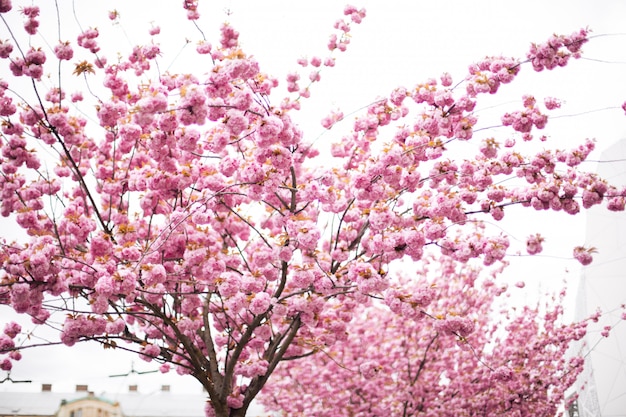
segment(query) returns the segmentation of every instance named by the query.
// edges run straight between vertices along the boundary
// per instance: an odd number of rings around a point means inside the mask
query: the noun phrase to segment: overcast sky
[[[298,121],[311,139],[324,133],[318,121],[331,109],[338,108],[347,114],[364,106],[398,86],[411,86],[447,71],[458,81],[465,77],[467,65],[488,55],[523,57],[531,42],[543,42],[553,33],[570,33],[584,27],[592,28],[594,35],[622,35],[597,37],[584,47],[584,56],[591,59],[572,62],[568,67],[536,75],[527,64],[515,84],[504,87],[503,93],[478,102],[482,127],[505,111],[507,106],[518,107],[522,94],[534,94],[539,99],[552,95],[565,100],[564,107],[554,114],[565,116],[549,122],[547,132],[550,136],[549,146],[572,146],[588,137],[596,137],[599,150],[626,136],[626,118],[621,109],[599,111],[573,117],[568,116],[621,105],[626,99],[626,82],[623,76],[626,66],[626,2],[618,0],[590,1],[464,1],[355,1],[353,5],[367,7],[367,18],[353,30],[352,42],[346,53],[336,55],[337,67],[322,70],[322,82],[312,88],[312,97],[304,102]],[[296,58],[327,55],[326,43],[334,21],[341,16],[343,5],[335,0],[309,2],[291,1],[214,1],[200,1],[201,20],[199,24],[210,43],[218,43],[220,22],[227,20],[241,33],[240,40],[245,51],[258,59],[262,70],[274,75],[282,82],[287,72],[297,69]],[[76,13],[82,27],[97,26],[102,35],[99,41],[106,55],[114,57],[114,50],[127,55],[132,44],[147,42],[151,22],[161,26],[163,47],[162,66],[174,71],[192,70],[200,75],[211,68],[193,68],[193,44],[201,35],[185,18],[178,1],[100,1],[76,0]],[[24,359],[15,365],[11,375],[14,380],[31,379],[33,384],[0,384],[0,390],[40,389],[40,383],[53,383],[56,390],[72,390],[75,384],[88,384],[96,391],[125,391],[128,384],[137,383],[146,393],[165,383],[173,385],[173,391],[201,392],[199,386],[191,377],[181,378],[174,374],[157,378],[153,374],[113,379],[109,375],[129,372],[132,360],[139,371],[157,367],[119,352],[105,352],[98,346],[71,348],[49,348],[24,352]],[[515,258],[507,280],[514,283],[520,277],[529,279],[532,293],[558,287],[564,278],[576,282],[577,263],[569,259],[573,244],[584,244],[583,217],[575,220],[564,215],[539,217],[527,215],[521,223],[504,222],[501,226],[521,244],[532,226],[548,239],[545,256],[537,259]],[[76,32],[76,26],[69,7],[62,11],[64,40]],[[107,10],[117,9],[121,17],[119,26],[107,20]],[[51,10],[46,9],[42,27],[57,19]],[[7,308],[0,307],[0,323],[11,315]],[[339,128],[321,136],[321,141],[332,140]],[[9,230],[8,219],[0,219],[0,230]],[[45,32],[51,45],[56,42],[54,32]],[[0,25],[0,38],[9,38],[6,28]],[[165,4],[177,4],[176,9],[166,8]],[[4,61],[0,74],[8,71]],[[186,38],[194,42],[184,48]],[[59,1],[67,7],[70,1]]]

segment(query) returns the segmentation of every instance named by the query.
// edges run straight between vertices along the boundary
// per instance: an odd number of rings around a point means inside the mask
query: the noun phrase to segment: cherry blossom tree
[[[260,399],[267,409],[280,411],[289,416],[486,416],[495,415],[518,416],[554,416],[564,401],[566,391],[582,371],[583,357],[567,354],[572,342],[585,336],[588,320],[570,325],[560,324],[564,292],[543,308],[522,307],[518,312],[514,308],[498,306],[497,300],[510,294],[496,276],[502,268],[488,271],[479,266],[455,262],[446,256],[420,263],[420,268],[397,275],[390,285],[396,292],[404,291],[405,303],[396,298],[387,304],[356,308],[347,332],[328,348],[302,361],[288,361],[278,367]],[[421,311],[410,308],[411,304],[421,305]],[[597,320],[599,313],[588,319]]]
[[[471,65],[467,76],[455,84],[449,74],[408,87],[400,87],[371,104],[353,122],[351,132],[335,141],[328,155],[300,130],[293,117],[320,78],[320,71],[334,66],[337,53],[349,47],[351,28],[365,19],[365,10],[347,5],[329,38],[328,55],[299,60],[302,69],[286,76],[287,97],[276,98],[279,81],[261,70],[257,61],[239,46],[237,29],[224,23],[215,42],[204,38],[197,1],[183,1],[184,12],[200,34],[194,73],[171,73],[160,68],[159,26],[150,29],[151,42],[122,51],[103,50],[97,28],[83,27],[75,37],[46,43],[37,36],[43,23],[64,27],[61,18],[43,20],[37,4],[16,8],[10,0],[0,0],[0,13],[8,39],[0,41],[0,57],[5,70],[0,85],[2,148],[0,214],[22,228],[25,238],[1,241],[0,303],[58,330],[60,342],[68,346],[87,341],[136,352],[143,358],[197,379],[208,392],[207,416],[242,416],[282,361],[298,363],[347,346],[346,334],[363,334],[369,316],[407,332],[401,320],[419,320],[425,335],[441,332],[429,342],[442,358],[461,352],[472,372],[489,375],[495,390],[513,389],[519,377],[502,375],[505,366],[536,366],[541,360],[509,362],[498,356],[484,358],[485,368],[474,366],[481,355],[458,348],[454,336],[469,340],[470,327],[484,328],[486,334],[472,340],[479,349],[497,336],[485,322],[469,323],[490,307],[479,298],[459,320],[442,310],[460,299],[448,292],[462,288],[474,274],[460,265],[477,261],[488,267],[505,259],[509,238],[498,230],[475,228],[476,223],[501,220],[510,205],[570,213],[605,202],[609,210],[624,210],[624,191],[578,168],[595,146],[590,140],[569,149],[546,149],[522,154],[518,144],[537,140],[559,100],[522,97],[519,110],[501,115],[501,124],[511,130],[503,138],[475,137],[478,115],[473,111],[481,95],[496,94],[526,66],[538,71],[556,69],[579,57],[589,37],[586,29],[533,44],[525,58],[487,57]],[[426,282],[420,279],[396,280],[397,264],[410,261],[419,267],[433,251],[444,275],[459,285],[431,296]],[[1,368],[7,371],[29,345],[17,323],[9,322],[0,338]],[[546,338],[529,328],[529,336],[548,346],[564,331],[580,330],[580,324],[562,330],[546,318]],[[470,139],[481,143],[478,154],[459,154],[457,148]],[[327,130],[345,119],[341,111],[333,111],[321,123]],[[540,390],[524,402],[554,401],[559,395]],[[584,264],[591,260],[592,249],[578,246],[572,254]],[[540,253],[542,236],[529,236],[528,253]],[[428,321],[422,317],[428,304],[442,309]],[[361,371],[368,375],[390,365],[385,364]],[[445,377],[451,378],[455,369],[450,361]],[[552,384],[560,369],[546,376]],[[524,330],[527,321],[510,324]],[[559,365],[564,359],[560,356],[548,360]],[[397,316],[381,310],[382,302]],[[63,323],[50,319],[64,313]],[[398,340],[412,340],[410,331]]]

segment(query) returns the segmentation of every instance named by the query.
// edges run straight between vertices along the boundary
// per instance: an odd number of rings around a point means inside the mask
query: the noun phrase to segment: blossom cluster
[[[569,35],[553,35],[547,42],[540,44],[532,44],[530,51],[526,54],[536,72],[545,69],[551,70],[557,67],[562,67],[566,65],[571,57],[578,58],[581,56],[581,48],[588,41],[589,29],[582,29]]]
[[[20,360],[22,356],[20,351],[16,349],[14,340],[21,331],[21,326],[14,322],[10,322],[5,325],[3,332],[0,336],[0,352],[9,352],[8,358],[3,358],[0,362],[0,369],[6,371],[10,371],[13,365],[12,361],[16,361]]]
[[[302,57],[297,60],[297,64],[304,68],[313,67],[307,76],[308,84],[306,87],[301,87],[299,83],[301,77],[298,72],[292,72],[288,74],[286,78],[287,84],[287,91],[291,93],[298,93],[298,97],[294,99],[287,98],[280,104],[283,109],[300,109],[300,98],[309,98],[311,85],[321,80],[321,75],[322,67],[334,67],[336,58],[330,55],[323,59],[317,55],[310,58]],[[327,45],[328,49],[331,53],[335,51],[345,52],[350,42],[351,23],[356,24],[360,24],[367,14],[364,8],[359,9],[353,6],[349,5],[344,8],[344,13],[345,18],[337,20],[333,26],[337,32],[332,34]]]
[[[287,362],[275,372],[274,383],[268,386],[260,396],[261,403],[269,410],[275,410],[295,416],[408,415],[457,415],[461,409],[464,415],[553,416],[564,399],[566,391],[580,373],[584,362],[581,357],[566,357],[565,351],[585,335],[588,321],[597,319],[597,314],[582,322],[569,326],[558,324],[563,311],[557,301],[546,308],[545,316],[537,309],[525,308],[520,311],[496,309],[496,301],[508,292],[498,285],[498,267],[489,273],[445,258],[430,259],[432,270],[425,269],[408,271],[393,284],[408,289],[409,281],[416,292],[429,285],[433,290],[432,303],[417,308],[420,314],[409,317],[393,312],[380,305],[360,309],[363,319],[354,324],[348,336],[303,363]],[[506,325],[492,321],[494,316],[507,316]],[[407,278],[415,273],[419,278]]]

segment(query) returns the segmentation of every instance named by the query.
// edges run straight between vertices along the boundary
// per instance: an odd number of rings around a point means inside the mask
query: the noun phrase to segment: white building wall
[[[598,253],[594,254],[594,263],[582,269],[577,304],[577,319],[587,316],[598,308],[604,312],[599,322],[590,324],[583,351],[589,353],[586,359],[586,371],[582,374],[576,390],[579,394],[578,411],[580,417],[626,417],[626,321],[620,319],[626,303],[626,212],[609,212],[604,208],[594,208],[587,213],[586,247],[596,247]],[[598,168],[598,174],[613,184],[626,185],[626,140],[622,140],[603,152]],[[600,334],[606,325],[612,328],[610,336],[606,338]]]

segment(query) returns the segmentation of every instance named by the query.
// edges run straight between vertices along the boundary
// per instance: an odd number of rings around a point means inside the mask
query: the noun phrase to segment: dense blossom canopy
[[[425,310],[409,316],[400,311],[406,304],[396,303],[386,307],[358,308],[346,334],[329,348],[303,361],[289,361],[279,366],[260,398],[266,408],[281,411],[290,416],[471,416],[496,415],[553,417],[564,400],[564,392],[576,379],[582,369],[583,361],[581,357],[568,357],[566,353],[571,342],[585,336],[587,321],[567,326],[559,324],[564,293],[552,299],[546,308],[496,309],[496,299],[508,293],[496,276],[498,269],[489,272],[445,258],[432,259],[423,270],[417,271],[419,278],[401,276],[394,284],[400,288],[415,290]]]
[[[402,399],[365,387],[337,395],[336,401],[353,401],[360,393],[369,396],[360,409],[378,401],[399,401],[414,410],[433,406],[439,397],[405,398],[428,387],[399,378],[433,379],[438,371],[400,373],[395,363],[359,363],[359,336],[396,350],[414,344],[406,358],[415,364],[426,350],[436,350],[450,384],[430,381],[443,398],[460,395],[459,404],[475,399],[505,412],[518,400],[511,397],[489,402],[487,393],[521,389],[516,394],[538,406],[529,410],[548,410],[572,380],[555,381],[562,373],[564,346],[580,335],[583,324],[559,329],[550,315],[543,325],[530,325],[536,311],[511,322],[510,333],[528,334],[539,350],[528,362],[515,356],[525,353],[521,337],[499,341],[507,347],[482,360],[464,341],[486,346],[498,332],[485,320],[496,286],[467,300],[461,291],[472,287],[474,272],[461,266],[468,263],[500,264],[510,244],[507,235],[473,225],[486,219],[501,220],[509,205],[571,213],[605,202],[609,210],[624,210],[624,193],[597,176],[577,169],[595,146],[591,139],[571,149],[545,149],[528,155],[517,151],[516,142],[534,141],[560,101],[523,96],[518,110],[501,115],[502,125],[511,129],[505,138],[482,138],[478,154],[456,156],[454,144],[474,139],[477,100],[513,81],[527,62],[537,71],[556,69],[579,57],[589,34],[585,29],[532,46],[524,60],[498,56],[485,58],[471,65],[466,78],[456,85],[448,73],[411,87],[400,87],[367,107],[354,121],[351,132],[333,143],[330,156],[320,152],[291,118],[320,77],[320,69],[335,66],[335,54],[348,48],[351,28],[365,19],[365,10],[347,5],[328,42],[329,56],[299,60],[302,70],[287,75],[288,97],[276,101],[274,90],[279,81],[261,70],[257,61],[239,46],[237,29],[225,23],[216,42],[202,41],[196,46],[197,60],[209,70],[196,73],[160,72],[159,27],[150,29],[151,42],[116,57],[104,48],[97,28],[85,28],[73,39],[46,46],[35,35],[44,21],[36,4],[15,9],[10,0],[0,0],[0,12],[12,38],[0,42],[4,78],[0,82],[0,116],[2,121],[0,213],[24,229],[27,240],[0,241],[0,302],[42,324],[56,311],[66,312],[59,339],[68,346],[89,340],[138,352],[143,359],[161,361],[163,373],[172,367],[199,380],[208,393],[207,415],[243,415],[280,362],[322,364],[330,382],[343,374],[319,352],[345,352],[345,368],[361,370],[347,379],[381,375],[387,386],[407,387]],[[398,262],[425,264],[431,255],[439,260],[445,285],[434,292],[423,279],[396,279]],[[22,329],[9,322],[0,338],[1,368],[7,371],[21,355],[15,341]],[[184,1],[184,8],[193,25],[199,17],[198,1]],[[72,94],[62,82],[69,75],[80,77],[82,90]],[[576,247],[573,255],[584,264],[591,261],[592,248]],[[541,252],[542,237],[536,234],[528,238],[528,254]],[[345,117],[336,110],[321,122],[328,130]],[[10,25],[3,14],[21,14],[22,28]],[[527,367],[543,367],[548,373],[541,382]],[[387,327],[387,332],[373,334],[368,322]],[[107,94],[94,94],[89,85],[101,83]],[[524,382],[542,388],[525,395]],[[548,346],[558,346],[556,357],[547,358]],[[466,302],[464,311],[451,310]]]

